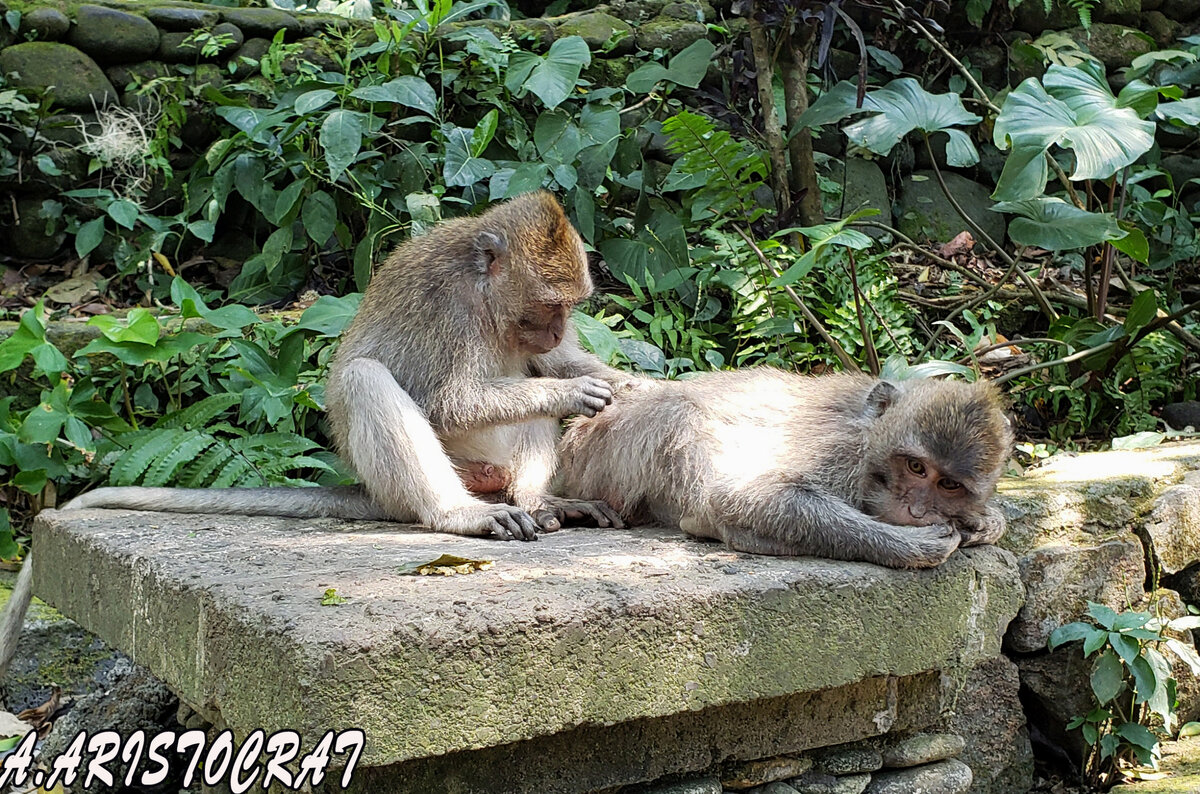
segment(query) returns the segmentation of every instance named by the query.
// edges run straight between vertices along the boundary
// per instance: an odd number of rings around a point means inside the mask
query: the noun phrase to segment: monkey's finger
[[[510,541],[515,539],[511,531],[503,524],[499,518],[491,518],[488,524],[488,528],[497,539],[506,541]]]
[[[531,515],[543,532],[554,532],[559,530],[562,525],[558,518],[549,510],[542,509],[536,510]]]
[[[513,517],[520,528],[519,540],[534,541],[538,540],[538,525],[533,516],[522,510],[514,512]]]
[[[625,528],[625,523],[619,514],[605,502],[595,502],[596,508],[602,512],[608,519],[613,528]]]

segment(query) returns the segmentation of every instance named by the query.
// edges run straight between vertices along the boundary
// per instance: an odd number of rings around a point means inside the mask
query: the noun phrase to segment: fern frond
[[[210,447],[182,472],[178,480],[180,487],[207,488],[215,471],[226,464],[236,454],[227,443],[219,443]]]
[[[164,486],[173,480],[177,470],[191,461],[198,455],[217,442],[216,438],[206,433],[193,433],[184,438],[178,445],[153,462],[142,479],[142,484],[151,487]]]
[[[209,487],[216,488],[225,488],[237,485],[247,484],[244,478],[247,473],[252,471],[252,466],[242,457],[236,456],[230,458],[222,467],[219,474],[215,477]],[[255,475],[253,485],[262,485],[260,479]]]
[[[130,446],[113,466],[109,473],[109,482],[114,485],[134,485],[148,468],[163,456],[167,455],[189,435],[188,431],[180,429],[152,429],[124,434],[120,437],[122,441],[132,441]]]
[[[753,222],[766,211],[753,201],[752,194],[759,188],[766,173],[766,163],[761,153],[748,144],[734,140],[728,131],[716,129],[711,121],[697,114],[684,110],[663,122],[663,131],[668,137],[667,149],[678,158],[663,190],[696,188],[691,197],[693,219],[715,218],[718,224],[732,211],[740,212],[742,223]]]
[[[242,401],[241,395],[229,393],[221,393],[204,398],[185,408],[165,415],[154,424],[155,428],[181,428],[194,429],[205,428],[215,419]]]

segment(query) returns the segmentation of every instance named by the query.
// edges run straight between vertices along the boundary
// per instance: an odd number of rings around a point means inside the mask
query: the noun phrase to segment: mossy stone
[[[341,31],[354,26],[355,21],[334,14],[316,13],[305,13],[297,19],[299,26],[299,33],[305,36],[311,36],[323,34],[330,28]]]
[[[65,13],[53,7],[40,7],[31,10],[22,16],[19,30],[21,35],[25,36],[31,33],[40,41],[57,41],[67,34],[70,28],[71,22]]]
[[[1116,70],[1129,66],[1134,59],[1153,50],[1155,46],[1153,39],[1148,35],[1138,30],[1120,25],[1107,23],[1093,23],[1089,29],[1078,27],[1065,31],[1067,35],[1077,42],[1103,63],[1110,75]]]
[[[244,35],[238,27],[229,23],[219,23],[208,32],[215,37],[222,37],[226,43],[221,44],[215,53],[207,55],[203,54],[204,46],[201,42],[187,41],[194,35],[194,31],[184,32],[168,32],[162,34],[157,56],[164,61],[175,63],[194,63],[201,60],[210,60],[226,56],[240,48],[244,41]]]
[[[969,227],[953,207],[941,190],[932,171],[919,171],[912,174],[915,178],[905,183],[896,204],[896,228],[911,239],[947,242]],[[998,243],[1003,243],[1006,230],[1005,216],[990,210],[994,203],[989,196],[989,188],[953,173],[943,173],[947,188],[968,215],[977,223]]]
[[[281,10],[268,8],[231,8],[222,11],[223,20],[240,28],[246,37],[263,37],[271,40],[279,30],[286,30],[291,37],[302,33],[302,26],[295,17]]]
[[[526,42],[530,48],[536,51],[544,51],[552,45],[557,36],[555,27],[549,22],[543,19],[533,18],[531,19],[512,20],[509,32],[517,41]]]
[[[615,41],[611,52],[622,53],[632,52],[634,45],[633,30],[632,26],[612,15],[601,11],[597,11],[567,16],[556,28],[556,34],[559,38],[575,35],[581,36],[592,50],[602,50],[611,41]]]
[[[102,62],[117,63],[146,58],[155,53],[159,45],[160,33],[152,22],[140,15],[96,5],[80,5],[76,11],[76,24],[67,38],[71,44]]]
[[[234,53],[229,62],[234,68],[232,75],[234,79],[243,80],[259,72],[259,63],[271,46],[271,41],[263,38],[252,38],[246,40],[240,48]]]
[[[680,20],[699,22],[704,23],[716,19],[716,11],[710,3],[704,2],[697,2],[693,1],[684,2],[671,2],[666,4],[661,11],[662,16]]]
[[[0,74],[18,73],[11,83],[14,87],[46,90],[53,88],[54,104],[72,110],[90,110],[117,99],[117,92],[96,63],[84,53],[72,46],[60,43],[35,41],[22,43],[0,50]]]
[[[22,259],[46,259],[53,256],[61,246],[66,234],[60,229],[55,234],[47,235],[47,221],[39,215],[42,203],[41,198],[21,198],[16,201],[17,221],[8,228],[8,247],[12,254]]]
[[[201,8],[188,8],[176,6],[147,7],[143,12],[147,19],[163,30],[172,31],[189,31],[201,28],[210,28],[216,25],[220,20],[220,16],[217,12]]]
[[[172,69],[165,64],[158,61],[143,61],[141,62],[110,67],[104,71],[109,79],[119,90],[124,91],[134,84],[141,84],[157,78],[164,77],[172,74]]]
[[[321,39],[314,37],[301,39],[297,43],[299,49],[295,56],[287,58],[281,65],[285,74],[293,74],[299,71],[300,64],[306,62],[316,67],[319,71],[326,72],[338,71],[340,68],[338,64],[329,54]]]
[[[673,53],[678,52],[707,35],[707,26],[697,22],[677,20],[660,16],[641,26],[637,32],[637,44],[645,50],[663,49]]]

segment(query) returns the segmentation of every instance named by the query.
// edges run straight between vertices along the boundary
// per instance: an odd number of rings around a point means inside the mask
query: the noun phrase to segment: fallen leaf
[[[47,289],[44,296],[57,303],[64,304],[73,304],[99,295],[99,283],[105,281],[98,271],[91,271],[80,276],[69,278]]]
[[[949,259],[959,254],[970,255],[975,245],[975,241],[971,233],[967,231],[963,231],[946,244],[942,245],[938,252],[941,257]]]
[[[19,718],[18,716],[6,711],[0,711],[0,737],[24,737],[31,730],[31,726]]]
[[[348,600],[337,593],[336,588],[329,588],[324,591],[324,594],[320,604],[323,606],[338,605],[344,603]]]
[[[433,574],[447,576],[459,574],[467,574],[477,571],[487,570],[493,566],[493,562],[489,560],[475,560],[447,554],[443,554],[436,559],[422,562],[408,562],[399,566],[398,573],[402,575],[429,575]]]
[[[54,687],[50,696],[47,701],[37,707],[28,709],[18,713],[17,718],[26,722],[38,731],[39,737],[44,738],[53,724],[53,719],[60,707],[62,692],[61,687]]]

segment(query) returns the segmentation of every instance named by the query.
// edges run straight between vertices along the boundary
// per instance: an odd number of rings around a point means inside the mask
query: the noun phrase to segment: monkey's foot
[[[521,508],[506,504],[491,504],[481,503],[459,508],[448,512],[431,521],[430,525],[434,530],[462,535],[485,536],[491,535],[503,540],[517,540],[530,541],[537,540],[537,524],[532,516]]]
[[[603,501],[576,500],[550,496],[542,496],[527,500],[519,497],[514,501],[528,509],[544,533],[556,531],[566,522],[585,522],[601,528],[622,528],[626,526],[618,513]]]
[[[1002,512],[993,507],[989,506],[984,514],[969,522],[961,522],[956,525],[962,536],[962,547],[993,544],[1003,536],[1006,530],[1006,520]]]

